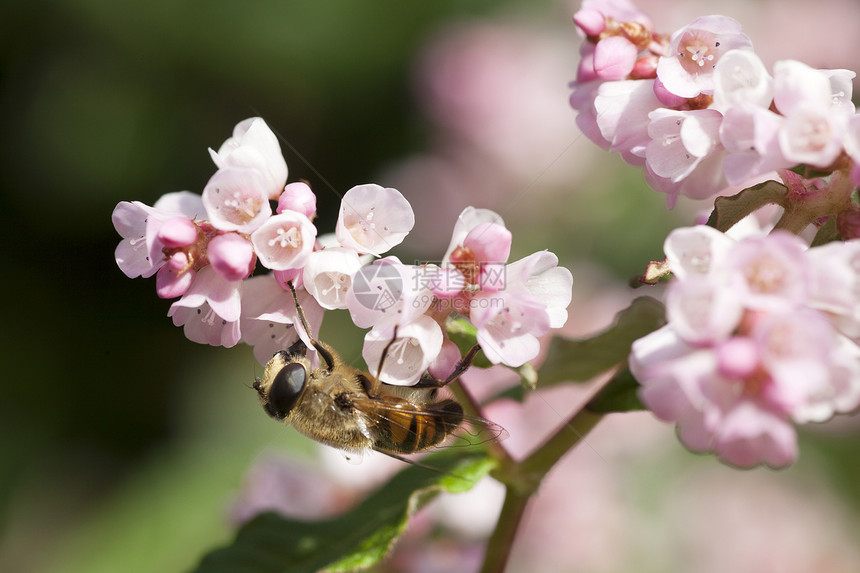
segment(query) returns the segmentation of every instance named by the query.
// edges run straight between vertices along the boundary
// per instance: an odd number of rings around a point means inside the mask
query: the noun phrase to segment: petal
[[[729,51],[721,57],[714,69],[714,102],[712,108],[720,111],[724,111],[738,105],[751,105],[765,109],[769,107],[773,98],[773,80],[759,57],[752,50],[742,49]]]
[[[423,275],[422,267],[401,264],[395,257],[386,257],[362,268],[353,276],[352,288],[347,292],[347,307],[354,323],[361,328],[390,326],[397,324],[406,324],[424,313],[433,301],[433,296],[422,279]]]
[[[673,281],[666,292],[666,315],[674,330],[687,342],[692,345],[714,345],[728,338],[738,327],[744,312],[743,300],[738,294],[737,289],[728,288],[723,282],[711,276],[699,275],[691,275],[682,280]]]
[[[726,235],[711,227],[704,225],[698,225],[693,227],[677,228],[670,233],[664,243],[664,250],[671,270],[675,276],[681,279],[693,274],[706,274],[710,272],[714,260],[723,257],[729,249],[735,242]]]
[[[763,463],[775,468],[784,467],[794,462],[798,455],[796,433],[790,423],[768,411],[759,408],[749,401],[742,401],[728,413],[716,437],[715,450],[722,460],[733,465],[746,468]]]
[[[338,247],[334,247],[312,252],[308,257],[304,265],[303,278],[305,287],[324,309],[347,309],[346,295],[352,286],[352,277],[361,267],[361,263],[355,250]]]
[[[479,209],[469,206],[464,209],[459,215],[454,227],[450,244],[443,259],[443,264],[449,261],[451,253],[462,244],[469,232],[482,223],[489,222],[495,223],[504,226],[504,222],[499,214],[489,209]]]
[[[213,160],[220,169],[231,167],[250,168],[258,170],[264,179],[264,190],[268,198],[276,199],[283,189],[285,185],[288,173],[287,166],[281,152],[277,138],[262,118],[256,117],[244,120],[236,125],[233,132],[233,136],[225,141],[216,153],[209,149]]]
[[[489,263],[505,263],[510,253],[512,238],[511,232],[502,225],[490,222],[483,222],[471,229],[464,239],[462,245],[473,252],[477,264]]]
[[[256,230],[251,235],[251,242],[262,265],[273,270],[284,270],[301,268],[314,248],[317,229],[305,215],[294,211],[285,211],[269,218]]]
[[[443,341],[443,335],[440,326],[431,317],[421,315],[418,319],[398,327],[396,340],[392,341],[393,327],[370,330],[366,335],[362,354],[372,373],[387,384],[400,385],[411,385],[417,382],[422,375],[439,354]],[[378,370],[382,353],[387,350],[381,371]]]
[[[414,225],[414,215],[410,204],[399,191],[373,184],[367,184],[354,187],[347,192],[342,199],[339,217],[336,226],[336,235],[342,246],[352,248],[361,253],[368,253],[378,256],[394,247],[402,241]]]
[[[235,231],[243,233],[250,233],[262,225],[271,214],[271,208],[261,173],[255,169],[229,167],[218,171],[210,178],[201,196],[209,219],[213,226],[222,231]]]
[[[299,212],[311,219],[316,212],[316,197],[309,186],[305,182],[288,183],[278,198],[278,203],[277,212],[279,213],[285,210],[291,210]]]
[[[611,36],[597,42],[594,53],[594,69],[598,77],[605,80],[620,80],[626,78],[633,68],[638,55],[638,49],[632,42],[621,36]]]
[[[179,191],[165,194],[156,201],[154,205],[156,209],[170,213],[181,214],[186,216],[193,220],[206,219],[207,217],[201,196],[189,191]]]

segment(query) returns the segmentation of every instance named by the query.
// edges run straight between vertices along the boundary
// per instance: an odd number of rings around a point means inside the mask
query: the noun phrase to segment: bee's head
[[[303,356],[297,356],[287,351],[280,351],[268,362],[263,377],[255,380],[253,387],[258,393],[264,410],[272,417],[279,420],[283,420],[287,418],[305,389],[307,384],[309,373],[307,361]]]

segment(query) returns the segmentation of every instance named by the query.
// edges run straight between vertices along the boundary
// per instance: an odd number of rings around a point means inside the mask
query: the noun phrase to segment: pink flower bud
[[[717,367],[720,374],[729,378],[741,380],[747,378],[753,374],[760,364],[759,352],[755,342],[747,337],[735,336],[724,342],[716,348]]]
[[[512,238],[511,232],[502,225],[490,222],[483,222],[471,229],[463,241],[463,246],[473,252],[475,263],[502,263],[506,262],[510,253]]]
[[[619,36],[613,36],[602,40],[596,45],[594,55],[594,70],[601,79],[608,80],[618,80],[625,79],[631,72],[637,59],[638,49],[628,40]]]
[[[156,294],[161,298],[167,299],[179,297],[185,294],[191,286],[196,274],[193,268],[189,268],[189,261],[186,253],[182,252],[177,252],[160,268],[156,275]]]
[[[601,33],[605,28],[605,17],[600,11],[593,9],[582,9],[573,15],[573,20],[576,26],[585,34],[589,36],[595,36]]]
[[[316,198],[310,187],[305,182],[297,182],[286,185],[278,200],[277,213],[281,213],[285,210],[290,210],[299,212],[311,219],[316,212]]]
[[[157,238],[166,248],[181,248],[193,244],[197,239],[197,228],[191,219],[187,217],[181,216],[166,220],[157,231]]]
[[[215,271],[226,280],[231,281],[241,280],[249,276],[254,264],[254,252],[251,243],[246,239],[235,233],[227,233],[214,237],[208,244],[207,255],[210,263]]]
[[[631,77],[634,79],[651,79],[656,77],[656,72],[658,57],[654,55],[647,55],[637,59],[631,72]]]

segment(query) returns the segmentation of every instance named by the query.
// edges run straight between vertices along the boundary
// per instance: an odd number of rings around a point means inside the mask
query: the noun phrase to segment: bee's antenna
[[[329,371],[334,368],[334,360],[331,352],[319,343],[314,336],[309,326],[300,303],[299,302],[295,288],[291,280],[285,282],[289,287],[293,298],[299,319],[313,346],[324,360]]]
[[[380,377],[386,357],[390,348],[397,338],[397,332],[398,328],[395,324],[394,328],[393,335],[391,339],[384,348],[380,358],[376,376],[377,380],[380,380]]]

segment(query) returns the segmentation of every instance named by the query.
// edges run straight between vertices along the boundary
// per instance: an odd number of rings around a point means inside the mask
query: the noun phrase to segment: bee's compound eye
[[[286,365],[281,369],[275,377],[269,390],[268,399],[273,409],[284,417],[290,412],[295,405],[304,388],[308,377],[306,368],[300,363],[295,362]]]

